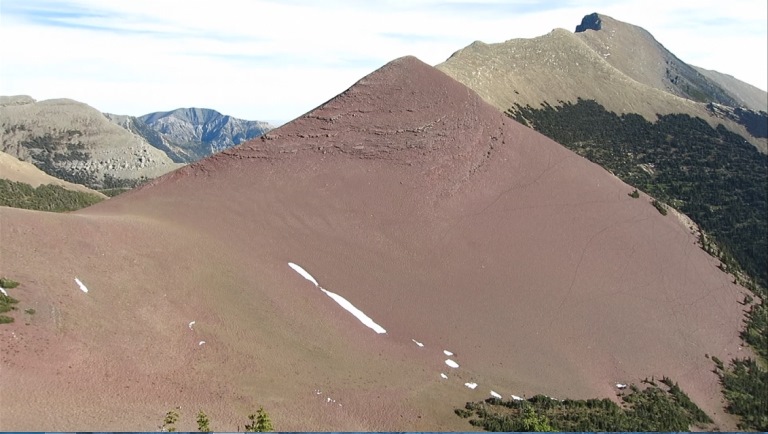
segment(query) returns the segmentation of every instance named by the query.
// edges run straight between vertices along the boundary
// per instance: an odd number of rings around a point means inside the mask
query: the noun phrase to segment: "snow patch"
[[[491,396],[497,398],[501,399],[502,397],[501,395],[496,392],[492,390],[491,389],[490,394]]]
[[[447,356],[452,356],[455,354],[452,352],[447,350],[443,350],[443,353]]]
[[[298,265],[294,263],[289,262],[288,265],[295,271],[303,277],[311,282],[316,286],[319,286],[318,282],[314,279],[314,277],[308,273],[308,272]]]
[[[8,295],[4,288],[0,287],[0,293],[1,291],[3,295],[7,297]]]
[[[511,395],[512,399],[516,401],[521,401],[524,399],[516,395]]]
[[[478,385],[478,384],[473,382],[469,382],[464,384],[465,386],[471,389],[475,389]]]
[[[441,378],[446,379],[448,379],[448,376],[446,374],[442,373],[440,374]]]
[[[343,308],[348,311],[365,325],[379,334],[387,333],[385,329],[376,323],[368,316],[358,309],[342,296],[326,290],[320,286],[319,288],[335,301]]]
[[[416,339],[412,339],[412,340],[416,345],[420,347],[424,347],[424,344],[415,340]]]
[[[456,362],[450,359],[446,359],[448,360],[445,360],[445,364],[452,368],[457,368],[460,366]]]
[[[188,325],[189,329],[192,330],[193,330],[193,325],[197,322],[195,321],[191,321]]]
[[[198,345],[201,346],[207,342],[204,341],[200,341]]]
[[[627,388],[627,384],[617,383],[616,386],[618,389],[622,390]]]
[[[79,287],[84,293],[88,293],[88,288],[77,278],[74,279],[74,280]]]
[[[288,265],[301,276],[315,284],[318,288],[335,301],[343,308],[349,312],[365,325],[379,334],[387,333],[385,329],[376,323],[369,317],[342,296],[322,288],[314,278],[314,277],[297,264],[289,262]]]

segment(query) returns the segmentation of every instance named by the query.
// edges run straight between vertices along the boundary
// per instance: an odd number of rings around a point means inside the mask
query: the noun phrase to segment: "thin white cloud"
[[[38,99],[68,97],[86,102],[103,111],[134,115],[186,106],[208,107],[246,119],[292,119],[322,103],[387,61],[411,53],[433,66],[476,39],[491,43],[543,35],[558,26],[572,31],[584,15],[595,11],[643,27],[685,62],[730,74],[765,90],[767,71],[766,3],[752,0],[703,0],[647,1],[633,0],[580,2],[435,0],[334,1],[207,1],[133,0],[122,3],[91,0],[49,1],[33,0],[4,0],[0,12],[0,37],[4,41],[0,63],[0,94],[29,94]]]

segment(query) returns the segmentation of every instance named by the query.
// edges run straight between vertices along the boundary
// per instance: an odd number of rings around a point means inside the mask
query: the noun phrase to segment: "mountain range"
[[[240,431],[250,414],[263,405],[279,431],[462,431],[472,427],[453,410],[490,397],[604,398],[618,402],[623,389],[670,376],[713,421],[704,430],[736,430],[739,420],[724,408],[721,379],[712,367],[718,361],[755,356],[742,335],[753,293],[702,247],[704,236],[689,218],[530,127],[541,120],[509,117],[510,108],[567,108],[591,99],[638,125],[672,114],[722,125],[718,143],[758,162],[762,137],[750,133],[740,114],[766,112],[745,106],[761,98],[759,92],[715,73],[692,72],[645,32],[602,15],[589,15],[575,34],[561,29],[539,38],[492,45],[476,42],[434,68],[409,55],[391,61],[305,115],[250,140],[181,166],[201,146],[178,144],[205,140],[209,131],[238,140],[234,122],[211,111],[191,109],[133,118],[105,115],[78,118],[79,128],[57,127],[65,147],[30,137],[37,124],[8,122],[4,134],[37,146],[9,146],[42,162],[97,150],[84,131],[155,131],[132,147],[152,154],[151,167],[178,167],[109,200],[63,215],[0,206],[1,276],[21,283],[6,292],[19,301],[14,323],[0,325],[5,347],[0,356],[0,430],[155,430],[174,407],[182,414],[178,430],[193,430],[196,413],[204,409],[215,431]],[[13,114],[78,104],[2,100]],[[632,49],[640,62],[617,51]],[[612,51],[600,51],[606,34]]]
[[[186,164],[260,135],[272,128],[265,122],[247,121],[223,115],[213,110],[194,108],[149,114],[139,117],[105,114],[83,103],[67,99],[37,101],[27,96],[0,97],[0,119],[2,151],[33,164],[50,175],[72,182],[95,188],[131,187],[142,181],[154,178]]]

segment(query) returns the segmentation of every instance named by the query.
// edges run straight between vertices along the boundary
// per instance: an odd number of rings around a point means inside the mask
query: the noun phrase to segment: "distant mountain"
[[[106,114],[112,121],[143,137],[151,144],[167,153],[174,161],[187,163],[195,161],[259,136],[274,128],[267,122],[243,120],[222,114],[214,110],[201,108],[181,108],[172,111],[151,113],[138,117],[123,116]]]
[[[68,99],[37,101],[29,96],[0,96],[0,150],[21,160],[29,162],[53,177],[94,188],[132,187],[143,180],[151,179],[182,166],[261,135],[273,128],[269,123],[234,118],[209,109],[194,108],[152,113],[140,117],[102,113],[86,104]]]
[[[577,99],[594,100],[609,110],[619,114],[638,113],[651,122],[660,114],[686,114],[704,119],[713,127],[721,123],[730,130],[742,136],[764,152],[768,149],[766,138],[753,135],[755,128],[748,128],[741,116],[725,116],[721,110],[712,109],[717,105],[740,108],[751,113],[743,119],[766,118],[766,92],[719,73],[704,73],[677,58],[642,28],[599,14],[585,16],[575,33],[562,29],[556,29],[546,35],[531,39],[513,39],[499,44],[487,44],[478,41],[458,51],[437,67],[476,91],[485,99],[504,111],[516,106],[537,108],[544,104],[557,106],[564,102],[576,103]]]
[[[170,159],[165,153],[151,145],[144,139],[109,121],[101,112],[83,103],[68,99],[37,101],[28,96],[1,96],[0,101],[0,140],[1,150],[21,160],[29,162],[54,177],[93,188],[104,188],[134,185],[144,179],[154,178],[182,166]]]

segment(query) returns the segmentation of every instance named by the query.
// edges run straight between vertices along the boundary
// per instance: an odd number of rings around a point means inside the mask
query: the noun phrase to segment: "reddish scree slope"
[[[723,414],[719,390],[706,353],[725,359],[740,353],[741,293],[673,215],[661,216],[645,197],[630,199],[631,188],[597,166],[499,113],[467,88],[411,56],[392,61],[314,111],[260,138],[167,175],[147,186],[74,214],[58,215],[1,208],[3,253],[1,272],[25,283],[15,294],[39,310],[26,327],[21,320],[0,330],[10,349],[2,355],[0,429],[155,429],[168,409],[182,406],[182,429],[193,429],[196,410],[205,409],[217,430],[241,429],[247,415],[259,403],[269,410],[278,430],[452,430],[470,427],[451,412],[466,401],[486,398],[492,389],[504,396],[542,393],[558,397],[615,397],[615,382],[634,382],[651,375],[672,377],[725,429],[734,422]],[[301,265],[327,289],[342,295],[388,331],[378,336],[288,267],[289,261]],[[444,365],[443,349],[456,353],[457,370]],[[87,295],[76,288],[75,276],[90,287]],[[462,386],[469,381],[480,383],[475,391]]]

